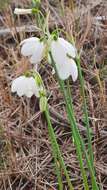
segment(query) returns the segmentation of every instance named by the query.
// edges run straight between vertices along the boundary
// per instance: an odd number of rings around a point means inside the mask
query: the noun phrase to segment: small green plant
[[[29,99],[33,94],[39,99],[39,103],[41,112],[44,112],[47,122],[49,135],[52,147],[52,152],[54,159],[57,176],[58,180],[59,188],[61,190],[63,189],[62,174],[62,170],[63,170],[70,190],[74,189],[70,178],[69,173],[66,168],[57,140],[50,118],[48,107],[48,103],[46,90],[41,77],[38,71],[38,66],[44,57],[52,66],[54,70],[57,77],[58,82],[65,101],[66,109],[72,133],[72,137],[74,141],[81,172],[83,180],[84,188],[85,190],[89,190],[89,183],[87,175],[87,167],[90,174],[92,186],[92,190],[98,190],[99,188],[97,184],[94,165],[94,159],[91,140],[88,114],[86,100],[84,86],[84,81],[81,70],[80,61],[80,56],[78,56],[77,50],[74,44],[72,44],[59,36],[58,29],[53,31],[50,35],[48,24],[49,12],[46,16],[46,19],[39,9],[40,1],[33,1],[34,5],[38,4],[37,8],[36,6],[32,9],[15,9],[15,13],[19,15],[20,14],[37,14],[38,23],[41,28],[42,32],[42,36],[40,38],[34,37],[29,38],[22,41],[20,45],[21,45],[21,55],[29,57],[30,61],[33,66],[33,71],[29,71],[28,73],[17,78],[13,80],[11,88],[12,92],[16,92],[20,96],[26,95]],[[73,107],[72,100],[72,96],[70,91],[69,80],[70,75],[72,78],[73,82],[75,82],[79,75],[81,89],[80,92],[83,99],[83,105],[86,124],[88,144],[88,152],[86,149],[84,141],[80,133],[77,125]],[[67,89],[65,86],[65,81],[67,81]],[[84,165],[84,158],[86,161],[86,165]]]

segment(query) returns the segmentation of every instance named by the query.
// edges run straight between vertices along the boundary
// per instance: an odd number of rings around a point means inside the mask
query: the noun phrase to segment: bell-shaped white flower
[[[16,8],[15,7],[14,14],[19,15],[31,14],[32,13],[32,9],[26,9]]]
[[[57,67],[58,74],[60,78],[60,79],[65,80],[68,78],[69,78],[70,74],[72,76],[72,80],[75,82],[77,79],[78,75],[78,71],[75,61],[72,59],[66,59],[66,63],[65,61],[62,65],[60,64],[56,64],[56,69]]]
[[[15,81],[14,79],[12,83],[11,90],[12,92],[16,92],[18,95],[18,96],[22,97],[21,96],[25,95],[30,98],[32,95],[36,95],[34,96],[38,97],[40,96],[39,92],[41,87],[38,86],[35,79],[32,77],[27,77],[23,75],[24,76],[21,76],[15,79]]]
[[[22,55],[30,57],[30,62],[33,64],[37,64],[42,60],[44,53],[44,51],[45,47],[43,42],[41,42],[39,38],[35,37],[31,37],[31,38],[26,39],[22,41],[20,45],[22,46],[21,49],[21,53]]]
[[[55,62],[58,73],[60,78],[63,80],[67,79],[71,74],[73,81],[77,81],[76,80],[78,76],[78,71],[77,66],[74,60],[72,59],[76,57],[77,52],[75,47],[71,44],[62,38],[58,38],[56,41],[52,41],[51,46],[51,50],[50,48],[52,55],[52,56]]]
[[[62,61],[63,57],[61,56],[57,56],[58,55],[61,55],[66,56],[67,55],[69,57],[75,58],[77,53],[77,51],[75,47],[70,43],[64,39],[59,37],[57,40],[53,40],[51,44],[51,46],[53,57],[57,57],[57,61],[62,63]],[[56,55],[56,51],[57,53],[57,55]]]

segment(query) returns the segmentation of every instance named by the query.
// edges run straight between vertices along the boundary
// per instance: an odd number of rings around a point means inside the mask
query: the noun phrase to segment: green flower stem
[[[58,182],[59,190],[62,190],[63,188],[62,178],[61,173],[61,169],[58,163],[57,153],[56,155],[55,152],[57,151],[53,150],[56,148],[52,145],[52,152],[54,160],[56,173],[57,174]]]
[[[64,94],[65,101],[67,108],[68,112],[68,116],[71,124],[72,125],[72,129],[74,140],[76,147],[78,157],[79,161],[80,167],[81,170],[84,183],[85,190],[89,190],[89,186],[88,185],[86,173],[84,167],[82,156],[81,145],[78,138],[75,130],[75,126],[73,122],[72,123],[72,119],[73,115],[71,118],[72,113],[70,111],[72,110],[68,107],[70,106],[69,100],[67,96],[67,93],[65,91],[64,83],[63,81],[59,79],[59,76],[58,78],[61,89]],[[57,70],[55,66],[55,64],[51,53],[50,51],[50,55],[52,62],[52,63],[57,74],[58,76]]]
[[[96,177],[95,177],[93,168],[88,156],[84,143],[81,136],[80,135],[79,131],[77,127],[76,121],[75,120],[73,108],[72,101],[69,100],[69,95],[68,98],[68,105],[65,107],[67,107],[68,117],[69,120],[72,128],[73,124],[75,129],[75,130],[78,137],[77,137],[79,140],[79,144],[80,142],[82,150],[84,153],[86,158],[87,164],[88,167],[90,172],[92,183],[93,190],[96,189],[94,190],[98,190],[99,189],[96,182]],[[66,96],[67,98],[67,93]]]
[[[72,186],[70,178],[67,170],[62,156],[58,145],[54,131],[51,123],[48,109],[48,105],[45,111],[45,115],[47,120],[48,125],[48,129],[50,137],[53,150],[53,152],[55,159],[55,163],[58,159],[59,161],[59,162],[61,166],[61,167],[63,170],[66,177],[66,179],[68,183],[69,188],[70,190],[74,190],[73,186]],[[61,185],[61,181],[59,178],[60,184],[60,189],[61,187],[62,183]],[[59,174],[59,171],[58,172]]]
[[[81,89],[81,95],[83,99],[83,109],[85,117],[87,131],[88,145],[89,155],[90,161],[93,167],[93,171],[94,169],[94,162],[93,164],[94,159],[92,145],[90,131],[89,124],[89,120],[87,106],[85,94],[84,85],[84,79],[82,75],[81,67],[80,62],[80,57],[78,56],[76,60],[78,68],[79,76],[80,83]]]
[[[52,148],[52,152],[54,160],[56,173],[57,174],[58,182],[59,190],[62,190],[63,188],[62,178],[61,173],[61,169],[59,165],[58,164],[58,158],[56,148],[54,144],[56,143],[53,142],[53,138],[50,136],[52,136],[50,128],[51,124],[50,118],[48,110],[46,110],[45,114],[48,124],[48,128],[49,134],[51,141]]]
[[[58,158],[55,145],[54,144],[52,137],[51,139],[52,134],[51,136],[50,125],[50,121],[48,121],[48,118],[50,120],[49,115],[48,111],[47,113],[48,109],[45,113],[46,118],[48,123],[48,128],[49,134],[51,141],[52,148],[52,152],[54,160],[56,173],[57,174],[58,182],[59,190],[62,190],[63,188],[63,186],[61,174],[61,169],[59,167],[58,162]]]
[[[67,94],[69,98],[69,102],[72,107],[72,111],[73,109],[72,99],[70,86],[69,79],[67,81]]]
[[[70,105],[71,102],[69,101],[69,97],[66,103],[67,112],[70,123],[72,128],[71,127],[72,130],[74,141],[76,148],[79,161],[81,171],[84,183],[85,190],[89,190],[89,188],[87,178],[86,172],[84,168],[84,165],[82,157],[81,144],[78,138],[77,131],[75,130],[74,119],[74,118],[71,112],[70,107],[71,103]],[[67,93],[66,96],[67,98]],[[64,87],[64,84],[63,85]]]
[[[87,151],[86,151],[84,143],[80,135],[76,122],[73,111],[73,107],[71,99],[69,102],[69,96],[67,92],[64,87],[64,82],[59,78],[58,73],[56,68],[55,63],[52,56],[51,52],[49,53],[50,55],[50,59],[51,57],[52,64],[58,77],[58,79],[61,90],[63,93],[66,105],[66,106],[68,117],[72,131],[73,135],[73,137],[77,138],[77,139],[77,142],[76,140],[76,139],[74,139],[76,142],[75,141],[76,147],[78,152],[79,151],[78,153],[77,151],[80,163],[80,167],[81,167],[81,163],[82,163],[82,168],[83,166],[83,165],[82,161],[80,161],[81,156],[79,155],[83,154],[81,152],[80,146],[78,146],[78,141],[84,153],[86,158],[88,168],[89,168],[92,181],[93,187],[93,189],[97,190],[99,189],[97,184],[96,181],[96,177],[94,175],[93,168],[90,161],[88,157]],[[81,169],[83,170],[81,170],[84,182],[84,184],[86,187],[87,189],[86,180],[86,176],[84,179],[84,168]]]

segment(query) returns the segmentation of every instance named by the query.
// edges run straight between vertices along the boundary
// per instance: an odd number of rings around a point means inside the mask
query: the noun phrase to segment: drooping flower
[[[32,9],[26,9],[16,8],[15,7],[14,14],[19,15],[31,14],[32,13]]]
[[[72,76],[72,80],[75,81],[76,81],[78,76],[78,72],[76,64],[74,60],[72,59],[66,59],[65,63],[64,61],[62,65],[58,64],[56,64],[56,66],[60,79],[64,80],[68,78],[69,78],[70,74]]]
[[[43,42],[42,41],[41,42],[39,38],[35,37],[31,37],[31,38],[26,39],[21,42],[20,45],[22,46],[21,49],[21,53],[22,55],[30,57],[30,61],[32,64],[36,64],[40,63],[44,55],[45,46]]]
[[[37,85],[39,84],[36,83],[36,80],[32,77],[27,77],[23,75],[24,76],[21,76],[12,81],[11,91],[14,93],[15,92],[17,93],[19,97],[23,96],[24,95],[30,98],[32,95],[35,95],[36,97],[40,97],[39,90],[40,92],[41,87]]]
[[[52,41],[50,51],[51,49],[52,56],[55,62],[58,73],[60,78],[63,80],[67,79],[71,74],[73,81],[77,81],[76,80],[78,76],[78,70],[75,62],[74,59],[76,56],[77,52],[75,47],[71,44],[62,38],[57,38],[59,39],[55,40]]]

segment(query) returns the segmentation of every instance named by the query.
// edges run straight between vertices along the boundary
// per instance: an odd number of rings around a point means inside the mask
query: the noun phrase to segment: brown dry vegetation
[[[30,66],[28,60],[24,58],[20,55],[20,51],[19,42],[23,39],[30,36],[40,36],[41,32],[35,25],[35,18],[30,16],[22,16],[18,18],[13,14],[14,7],[19,7],[28,8],[31,4],[30,0],[15,0],[1,10],[0,17],[0,190],[57,190],[57,181],[54,169],[54,164],[51,152],[51,147],[47,128],[47,124],[45,120],[44,115],[40,113],[37,99],[33,97],[29,99],[25,97],[21,98],[11,93],[10,89],[12,80],[27,70]],[[93,142],[93,149],[95,157],[95,163],[97,174],[97,178],[100,185],[100,189],[107,190],[107,0],[75,0],[74,5],[71,0],[61,1],[64,6],[64,16],[61,16],[61,7],[58,0],[42,0],[42,7],[43,11],[50,9],[51,14],[49,24],[50,30],[54,29],[56,25],[65,30],[68,34],[68,36],[74,35],[76,39],[76,44],[78,48],[82,48],[81,61],[81,65],[83,70],[83,74],[85,78],[85,84],[90,122],[90,127],[92,128]],[[56,135],[62,151],[65,162],[70,173],[71,178],[76,190],[83,189],[82,179],[77,159],[74,145],[71,139],[71,135],[68,122],[66,118],[65,108],[63,98],[55,78],[51,73],[51,68],[45,60],[40,67],[40,71],[48,92],[51,118]],[[75,108],[75,112],[79,128],[84,139],[86,139],[86,134],[84,117],[82,111],[82,104],[79,92],[79,81],[71,85],[73,96],[73,101]],[[67,190],[65,177],[62,182],[65,184],[64,190]],[[99,16],[103,16],[99,21]],[[64,35],[63,31],[61,35]]]

